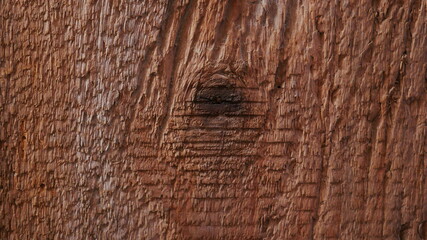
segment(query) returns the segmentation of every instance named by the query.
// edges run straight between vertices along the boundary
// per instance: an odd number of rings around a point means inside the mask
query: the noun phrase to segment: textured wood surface
[[[218,0],[70,1],[16,1],[0,0],[0,239],[347,239],[427,239],[426,77],[427,61],[427,2],[420,0],[396,1],[382,0],[368,1]]]

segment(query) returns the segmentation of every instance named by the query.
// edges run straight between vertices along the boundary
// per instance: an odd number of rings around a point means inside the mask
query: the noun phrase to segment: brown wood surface
[[[0,239],[415,239],[427,239],[427,168],[426,145],[427,99],[427,1],[419,0],[331,0],[319,1],[297,0],[121,0],[66,0],[0,0]]]

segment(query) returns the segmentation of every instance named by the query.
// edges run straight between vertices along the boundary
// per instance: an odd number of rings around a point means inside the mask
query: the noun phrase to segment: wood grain
[[[427,81],[427,2],[419,0],[397,1],[378,0],[372,1],[214,0],[74,1],[14,1],[2,0],[0,7],[0,239],[426,239],[427,235],[426,85]]]

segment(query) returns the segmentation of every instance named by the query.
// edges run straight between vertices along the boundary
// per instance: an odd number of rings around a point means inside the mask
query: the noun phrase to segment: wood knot
[[[218,115],[230,113],[234,113],[239,112],[242,108],[243,94],[233,84],[229,82],[225,79],[219,79],[212,81],[208,84],[197,88],[195,96],[193,102],[195,104],[196,110],[203,112],[205,114],[214,115]]]

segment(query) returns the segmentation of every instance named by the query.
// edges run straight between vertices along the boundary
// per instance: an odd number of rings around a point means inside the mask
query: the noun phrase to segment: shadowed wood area
[[[427,2],[420,0],[396,1],[383,0],[337,1],[249,0],[148,0],[16,1],[0,0],[0,239],[400,239],[427,239],[427,103]]]

